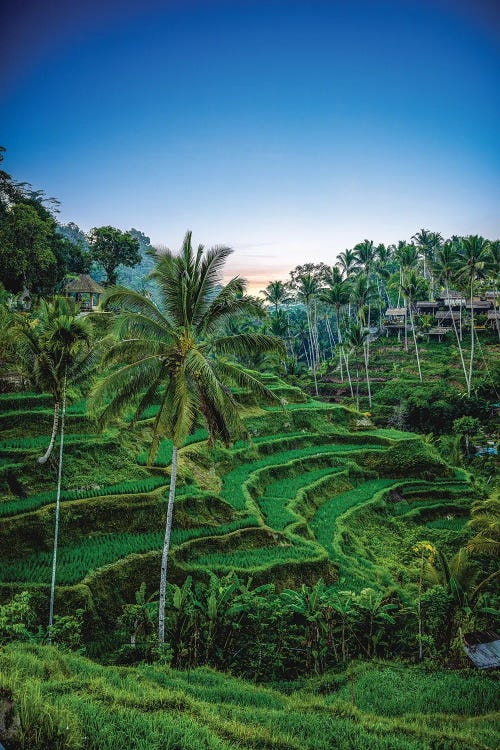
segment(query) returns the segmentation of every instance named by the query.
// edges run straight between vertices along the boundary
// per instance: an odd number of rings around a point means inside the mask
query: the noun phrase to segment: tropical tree
[[[179,255],[168,250],[158,256],[153,276],[161,293],[162,310],[142,294],[123,288],[112,288],[104,298],[103,307],[116,311],[115,341],[105,356],[105,365],[113,367],[96,384],[91,395],[91,406],[103,424],[116,417],[129,405],[134,404],[136,420],[152,403],[160,403],[154,426],[148,461],[154,461],[161,438],[168,437],[173,443],[170,486],[160,578],[158,631],[159,642],[163,645],[165,637],[165,604],[168,558],[177,476],[178,452],[201,414],[213,443],[218,438],[227,445],[235,436],[246,436],[247,432],[239,413],[238,404],[229,386],[245,388],[265,398],[277,399],[261,382],[258,376],[239,365],[233,358],[251,353],[274,352],[285,354],[284,344],[275,337],[256,332],[225,335],[224,324],[232,316],[243,314],[263,315],[260,305],[245,293],[246,284],[241,278],[234,278],[221,288],[223,267],[232,250],[219,245],[205,252],[202,245],[193,250],[191,232],[187,232]]]
[[[454,330],[467,389],[468,389],[468,374],[464,358],[461,333],[459,334],[454,316],[452,310],[449,290],[450,284],[456,275],[458,261],[457,254],[457,245],[452,241],[447,241],[436,249],[432,263],[433,270],[438,282],[444,286],[448,304],[448,308]]]
[[[355,250],[347,249],[338,255],[337,263],[343,275],[346,279],[350,277],[358,268],[356,255]]]
[[[494,310],[498,313],[500,309],[499,302],[499,287],[500,265],[500,240],[496,240],[489,243],[489,249],[487,257],[487,267],[488,277],[493,286],[494,296]],[[495,323],[499,339],[500,339],[500,321],[497,316]]]
[[[78,307],[73,301],[63,297],[55,297],[51,302],[42,299],[33,319],[21,314],[17,315],[14,330],[19,365],[26,379],[36,391],[51,394],[54,400],[53,428],[47,450],[37,461],[41,464],[46,463],[52,454],[58,430],[60,410],[65,398],[65,392],[68,385],[78,382],[88,375],[96,363],[96,352],[91,349],[92,331],[91,324],[88,318],[80,315]]]
[[[270,281],[263,293],[265,301],[274,306],[275,313],[277,313],[279,306],[290,302],[292,298],[285,282],[280,280]]]
[[[358,411],[359,409],[359,362],[358,358],[361,353],[363,355],[369,403],[370,409],[372,405],[371,390],[369,377],[368,356],[368,341],[369,331],[359,320],[350,324],[346,332],[346,340],[351,353],[354,355],[355,359],[357,378],[356,397]]]
[[[410,318],[410,322],[414,343],[420,382],[423,382],[418,346],[415,328],[413,311],[413,307],[419,295],[420,285],[420,278],[415,270],[411,270],[403,280],[402,288],[405,298],[407,301]]]
[[[298,300],[302,302],[305,307],[309,334],[310,356],[310,362],[314,380],[316,396],[318,395],[317,372],[320,357],[317,326],[317,311],[316,304],[320,291],[320,282],[318,277],[312,273],[306,273],[298,276],[296,282],[296,292]]]
[[[333,280],[335,276],[331,276],[332,282],[327,282],[327,286],[322,289],[320,293],[320,300],[327,306],[335,309],[337,330],[337,338],[340,349],[343,342],[342,338],[341,311],[344,306],[348,304],[350,297],[350,291],[348,282],[341,280]],[[343,379],[342,370],[342,350],[340,356],[340,364],[341,376]]]
[[[477,279],[485,277],[485,267],[489,250],[489,242],[483,238],[477,235],[470,235],[461,239],[458,249],[457,256],[457,276],[462,279],[469,292],[470,298],[471,330],[471,347],[469,365],[468,381],[467,385],[468,389],[469,398],[471,394],[472,379],[475,348],[475,341],[474,310],[473,306],[474,286]]]
[[[467,525],[475,532],[467,544],[467,550],[471,553],[479,554],[498,559],[500,552],[500,491],[498,491],[486,500],[481,500],[474,503],[471,510],[471,519]]]
[[[432,287],[432,267],[436,252],[441,245],[443,241],[442,235],[438,232],[433,232],[426,229],[420,229],[411,239],[416,243],[423,262],[423,274],[424,278],[430,278]]]
[[[88,319],[78,315],[78,308],[73,302],[62,297],[57,297],[51,302],[41,301],[37,319],[33,321],[18,315],[16,330],[19,357],[34,386],[42,391],[51,393],[54,398],[54,415],[52,436],[46,453],[38,459],[38,463],[45,463],[51,455],[56,438],[61,404],[60,436],[54,534],[53,555],[50,594],[48,633],[50,641],[53,623],[58,544],[64,441],[64,428],[67,388],[69,383],[76,383],[88,375],[96,365],[97,349],[91,349],[92,332]]]
[[[87,239],[91,249],[93,259],[103,267],[106,273],[108,286],[117,283],[117,269],[119,265],[133,267],[141,262],[141,256],[139,252],[139,240],[128,232],[124,232],[111,226],[105,226],[91,229]]]

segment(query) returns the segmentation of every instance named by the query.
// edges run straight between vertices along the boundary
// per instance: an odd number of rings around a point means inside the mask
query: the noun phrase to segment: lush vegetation
[[[498,286],[498,244],[478,237],[451,238],[423,230],[409,241],[387,247],[366,241],[340,254],[335,266],[309,264],[292,270],[289,282],[272,281],[263,293],[269,308],[248,294],[241,279],[220,283],[229,248],[194,248],[188,232],[180,251],[155,256],[145,235],[102,227],[84,236],[74,224],[58,228],[49,202],[1,172],[0,258],[12,259],[29,223],[33,276],[23,271],[0,292],[0,570],[0,740],[9,748],[213,747],[495,748],[493,678],[473,671],[463,649],[463,633],[493,629],[498,606],[498,497],[492,491],[498,479],[498,333],[473,306],[481,295],[485,310]],[[75,302],[57,294],[66,272],[91,273],[103,282],[127,281],[127,286],[109,288],[98,311],[85,316]],[[466,301],[442,340],[432,339],[432,326],[416,303],[441,298],[453,313],[450,287]],[[139,285],[130,275],[134,266],[152,274]],[[391,329],[394,307],[405,320]]]

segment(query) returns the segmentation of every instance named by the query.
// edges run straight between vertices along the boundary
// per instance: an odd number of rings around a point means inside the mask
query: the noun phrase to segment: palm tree
[[[431,288],[432,286],[432,266],[436,252],[443,242],[443,236],[438,232],[433,232],[426,229],[420,229],[411,239],[415,241],[422,257],[423,263],[423,274],[424,278],[431,278]]]
[[[499,292],[498,288],[499,284],[500,264],[500,240],[498,240],[489,242],[489,250],[487,260],[488,277],[493,285],[494,295],[494,310],[498,312],[499,308]],[[498,335],[500,340],[500,321],[497,316],[495,323]]]
[[[418,297],[421,279],[418,275],[415,270],[411,270],[403,281],[402,289],[406,300],[407,299],[410,318],[410,322],[415,348],[419,376],[420,382],[423,382],[419,353],[415,329],[413,311],[413,306]]]
[[[280,280],[270,281],[263,293],[265,299],[269,304],[273,305],[277,314],[279,306],[291,301],[291,297],[285,283]]]
[[[43,464],[47,462],[52,453],[58,429],[64,383],[75,382],[88,373],[88,368],[94,364],[93,358],[89,358],[91,335],[91,327],[88,319],[79,315],[78,307],[70,300],[63,297],[55,297],[52,302],[41,301],[34,320],[22,315],[17,315],[14,333],[17,343],[17,351],[20,365],[24,375],[33,388],[39,392],[50,393],[54,399],[53,427],[49,444],[45,454],[38,459],[38,463]]]
[[[50,443],[45,455],[38,459],[39,463],[45,463],[51,454],[55,441],[58,427],[60,404],[62,404],[60,429],[60,437],[54,535],[48,631],[50,641],[53,622],[60,511],[60,503],[63,463],[64,434],[67,386],[70,382],[76,383],[91,372],[95,367],[98,349],[91,349],[91,326],[88,319],[78,315],[78,308],[73,302],[62,297],[56,297],[50,303],[42,300],[35,322],[18,315],[16,334],[20,359],[25,369],[30,372],[31,382],[42,391],[49,392],[54,396],[54,424]]]
[[[476,533],[467,544],[467,550],[470,552],[489,556],[496,559],[500,554],[500,491],[498,491],[486,500],[481,500],[474,503],[471,510],[471,519],[467,525]]]
[[[367,328],[359,321],[352,322],[346,332],[346,338],[351,352],[355,357],[357,377],[357,388],[356,392],[357,408],[359,411],[359,364],[357,358],[362,351],[364,360],[369,403],[370,409],[372,405],[368,363],[368,353],[367,349],[369,332]]]
[[[230,389],[231,385],[248,389],[264,398],[277,399],[261,382],[258,376],[239,365],[231,357],[246,356],[250,353],[277,352],[284,356],[286,350],[281,341],[272,336],[253,332],[233,335],[220,335],[225,322],[233,316],[244,313],[262,316],[262,310],[255,300],[245,294],[246,283],[241,278],[234,278],[221,288],[223,266],[232,249],[220,245],[205,252],[201,244],[196,251],[192,248],[191,232],[187,232],[179,255],[168,250],[157,255],[156,266],[151,276],[157,283],[161,294],[162,310],[141,294],[124,288],[112,288],[104,298],[103,307],[117,312],[115,330],[116,340],[107,353],[104,364],[115,365],[96,385],[91,395],[91,405],[103,424],[119,415],[127,405],[134,404],[136,421],[149,405],[159,401],[160,405],[154,425],[148,461],[154,460],[161,439],[168,436],[173,442],[170,488],[160,575],[158,633],[160,645],[164,644],[167,565],[176,487],[178,452],[200,415],[206,424],[212,444],[217,438],[228,444],[236,436],[246,436],[246,429],[239,415],[238,404]]]
[[[296,283],[296,291],[298,300],[305,305],[309,334],[311,365],[315,387],[315,394],[318,395],[317,374],[317,369],[320,357],[317,328],[316,307],[316,301],[319,295],[320,289],[320,282],[317,276],[311,273],[305,273],[298,276]]]
[[[343,252],[339,253],[338,258],[338,265],[342,273],[346,279],[350,277],[358,267],[357,264],[356,254],[354,250],[347,249]]]
[[[364,325],[366,324],[365,315],[365,309],[366,307],[370,308],[371,302],[375,301],[376,293],[376,289],[365,275],[359,274],[354,281],[351,288],[351,299],[356,308],[358,317],[360,318]]]
[[[348,282],[340,280],[335,282],[332,275],[332,283],[329,283],[325,288],[321,290],[320,297],[321,301],[328,306],[335,309],[337,328],[337,337],[340,350],[340,358],[339,356],[341,376],[343,382],[342,361],[342,343],[341,311],[342,307],[349,303],[350,295]]]
[[[470,235],[461,239],[458,249],[457,256],[458,267],[457,274],[466,284],[470,294],[471,318],[471,347],[467,387],[469,398],[471,394],[472,377],[475,347],[474,311],[473,306],[474,284],[477,279],[484,276],[484,271],[490,246],[488,241],[481,237]]]
[[[357,244],[354,249],[358,263],[363,269],[365,274],[367,285],[369,285],[370,279],[370,274],[376,259],[376,253],[373,241],[366,239],[362,242]],[[371,319],[371,300],[368,298],[368,318],[367,325],[370,329]]]
[[[402,243],[400,242],[395,252],[395,256],[400,265],[400,278],[399,287],[400,291],[398,297],[398,307],[400,303],[400,296],[403,291],[403,283],[405,272],[411,269],[416,269],[418,262],[418,253],[415,245]],[[405,351],[408,352],[407,327],[406,323],[407,313],[407,302],[404,297],[405,319],[405,326],[404,331],[405,339],[404,343]]]
[[[438,282],[444,286],[448,303],[448,307],[457,343],[467,389],[468,387],[468,375],[465,363],[462,345],[461,336],[458,331],[455,319],[452,312],[449,287],[456,274],[457,266],[457,247],[455,243],[451,241],[447,241],[436,250],[432,263],[433,272]]]

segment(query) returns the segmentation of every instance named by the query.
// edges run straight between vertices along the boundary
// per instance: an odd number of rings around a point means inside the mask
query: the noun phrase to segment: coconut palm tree
[[[369,330],[359,321],[352,322],[346,332],[346,340],[349,347],[350,351],[354,356],[356,365],[357,381],[356,397],[357,401],[357,408],[359,411],[359,366],[358,357],[362,352],[363,354],[369,403],[370,409],[372,405],[370,381],[369,378],[368,355],[367,349],[368,343]]]
[[[432,262],[433,273],[437,281],[444,286],[447,299],[449,312],[457,343],[467,389],[468,389],[468,375],[465,363],[461,338],[453,315],[449,291],[450,284],[455,277],[457,269],[457,244],[451,241],[447,241],[436,249]]]
[[[94,369],[99,349],[91,347],[92,332],[89,319],[78,315],[78,307],[72,301],[57,296],[51,303],[42,300],[35,321],[30,320],[22,316],[18,316],[15,331],[19,358],[33,385],[43,392],[50,392],[55,399],[53,429],[49,446],[44,456],[38,459],[39,463],[45,463],[51,454],[55,442],[59,421],[59,413],[61,404],[60,436],[52,567],[50,596],[48,632],[50,641],[53,622],[60,511],[60,500],[62,479],[66,398],[68,384],[78,382],[89,374]]]
[[[347,249],[339,254],[337,263],[345,279],[347,279],[358,269],[356,254],[354,250]]]
[[[320,300],[329,307],[334,308],[336,313],[337,333],[337,338],[339,346],[340,357],[339,357],[341,377],[343,382],[342,357],[343,352],[342,343],[342,337],[341,314],[342,307],[348,304],[350,297],[350,293],[349,286],[347,281],[334,281],[332,276],[332,283],[328,283],[326,287],[320,291]]]
[[[205,252],[203,246],[193,250],[191,232],[187,232],[179,255],[168,250],[156,256],[156,265],[151,277],[156,281],[161,295],[162,310],[141,294],[124,288],[112,288],[103,299],[103,308],[116,311],[115,341],[106,355],[105,364],[112,367],[95,386],[91,395],[91,406],[103,424],[119,415],[125,407],[134,404],[136,420],[148,406],[159,401],[159,410],[154,423],[148,462],[154,461],[161,438],[168,437],[173,441],[170,487],[160,574],[158,634],[160,644],[164,645],[167,567],[176,485],[178,452],[201,414],[212,442],[219,438],[227,445],[234,437],[247,435],[239,413],[238,404],[230,389],[232,385],[248,389],[264,398],[278,400],[261,382],[258,376],[239,365],[233,358],[251,353],[274,352],[285,355],[285,347],[276,337],[259,333],[224,334],[224,323],[233,316],[244,313],[262,316],[262,310],[253,298],[245,294],[246,283],[235,277],[224,286],[220,287],[224,263],[232,251],[227,247],[217,246]]]
[[[311,364],[315,387],[315,394],[318,395],[317,374],[317,369],[320,357],[317,327],[316,303],[320,292],[320,282],[317,276],[311,273],[305,273],[298,276],[296,282],[296,289],[297,299],[303,303],[305,307],[309,333]]]
[[[292,298],[284,281],[278,280],[270,282],[262,293],[266,301],[270,304],[274,306],[274,310],[277,314],[279,306],[290,302]]]
[[[417,339],[415,329],[413,310],[413,307],[419,295],[421,277],[419,277],[416,271],[412,269],[403,280],[402,288],[405,298],[407,301],[410,318],[410,322],[414,343],[420,382],[423,382]]]
[[[416,243],[423,262],[423,274],[424,278],[431,278],[431,288],[432,286],[432,266],[436,252],[443,242],[443,236],[438,232],[433,232],[426,229],[420,229],[411,239]]]
[[[19,365],[26,379],[36,391],[51,394],[54,399],[53,427],[49,444],[45,454],[38,459],[38,463],[43,464],[47,462],[52,453],[58,429],[64,383],[68,384],[80,380],[95,365],[95,358],[91,356],[90,345],[92,333],[89,319],[79,314],[78,307],[70,300],[63,297],[55,297],[50,303],[42,299],[33,319],[17,314],[14,330]]]
[[[467,385],[468,389],[468,394],[469,398],[471,394],[472,377],[475,348],[475,337],[473,300],[474,292],[474,285],[477,279],[485,277],[485,267],[490,245],[488,241],[481,237],[476,235],[470,235],[462,238],[458,247],[457,256],[457,275],[466,285],[470,295],[471,317],[471,347],[469,365],[468,381]]]
[[[488,277],[492,284],[495,293],[494,300],[494,310],[499,311],[499,287],[500,265],[500,240],[499,240],[489,242],[489,250],[487,258],[487,263]],[[497,318],[495,322],[498,335],[500,340],[500,320]]]

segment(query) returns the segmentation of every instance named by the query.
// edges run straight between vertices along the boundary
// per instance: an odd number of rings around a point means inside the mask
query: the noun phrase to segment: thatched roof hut
[[[65,285],[64,290],[66,295],[72,297],[75,301],[79,303],[82,311],[86,311],[91,310],[100,304],[100,299],[103,294],[105,289],[100,285],[88,274],[82,274],[77,277],[70,279]]]

